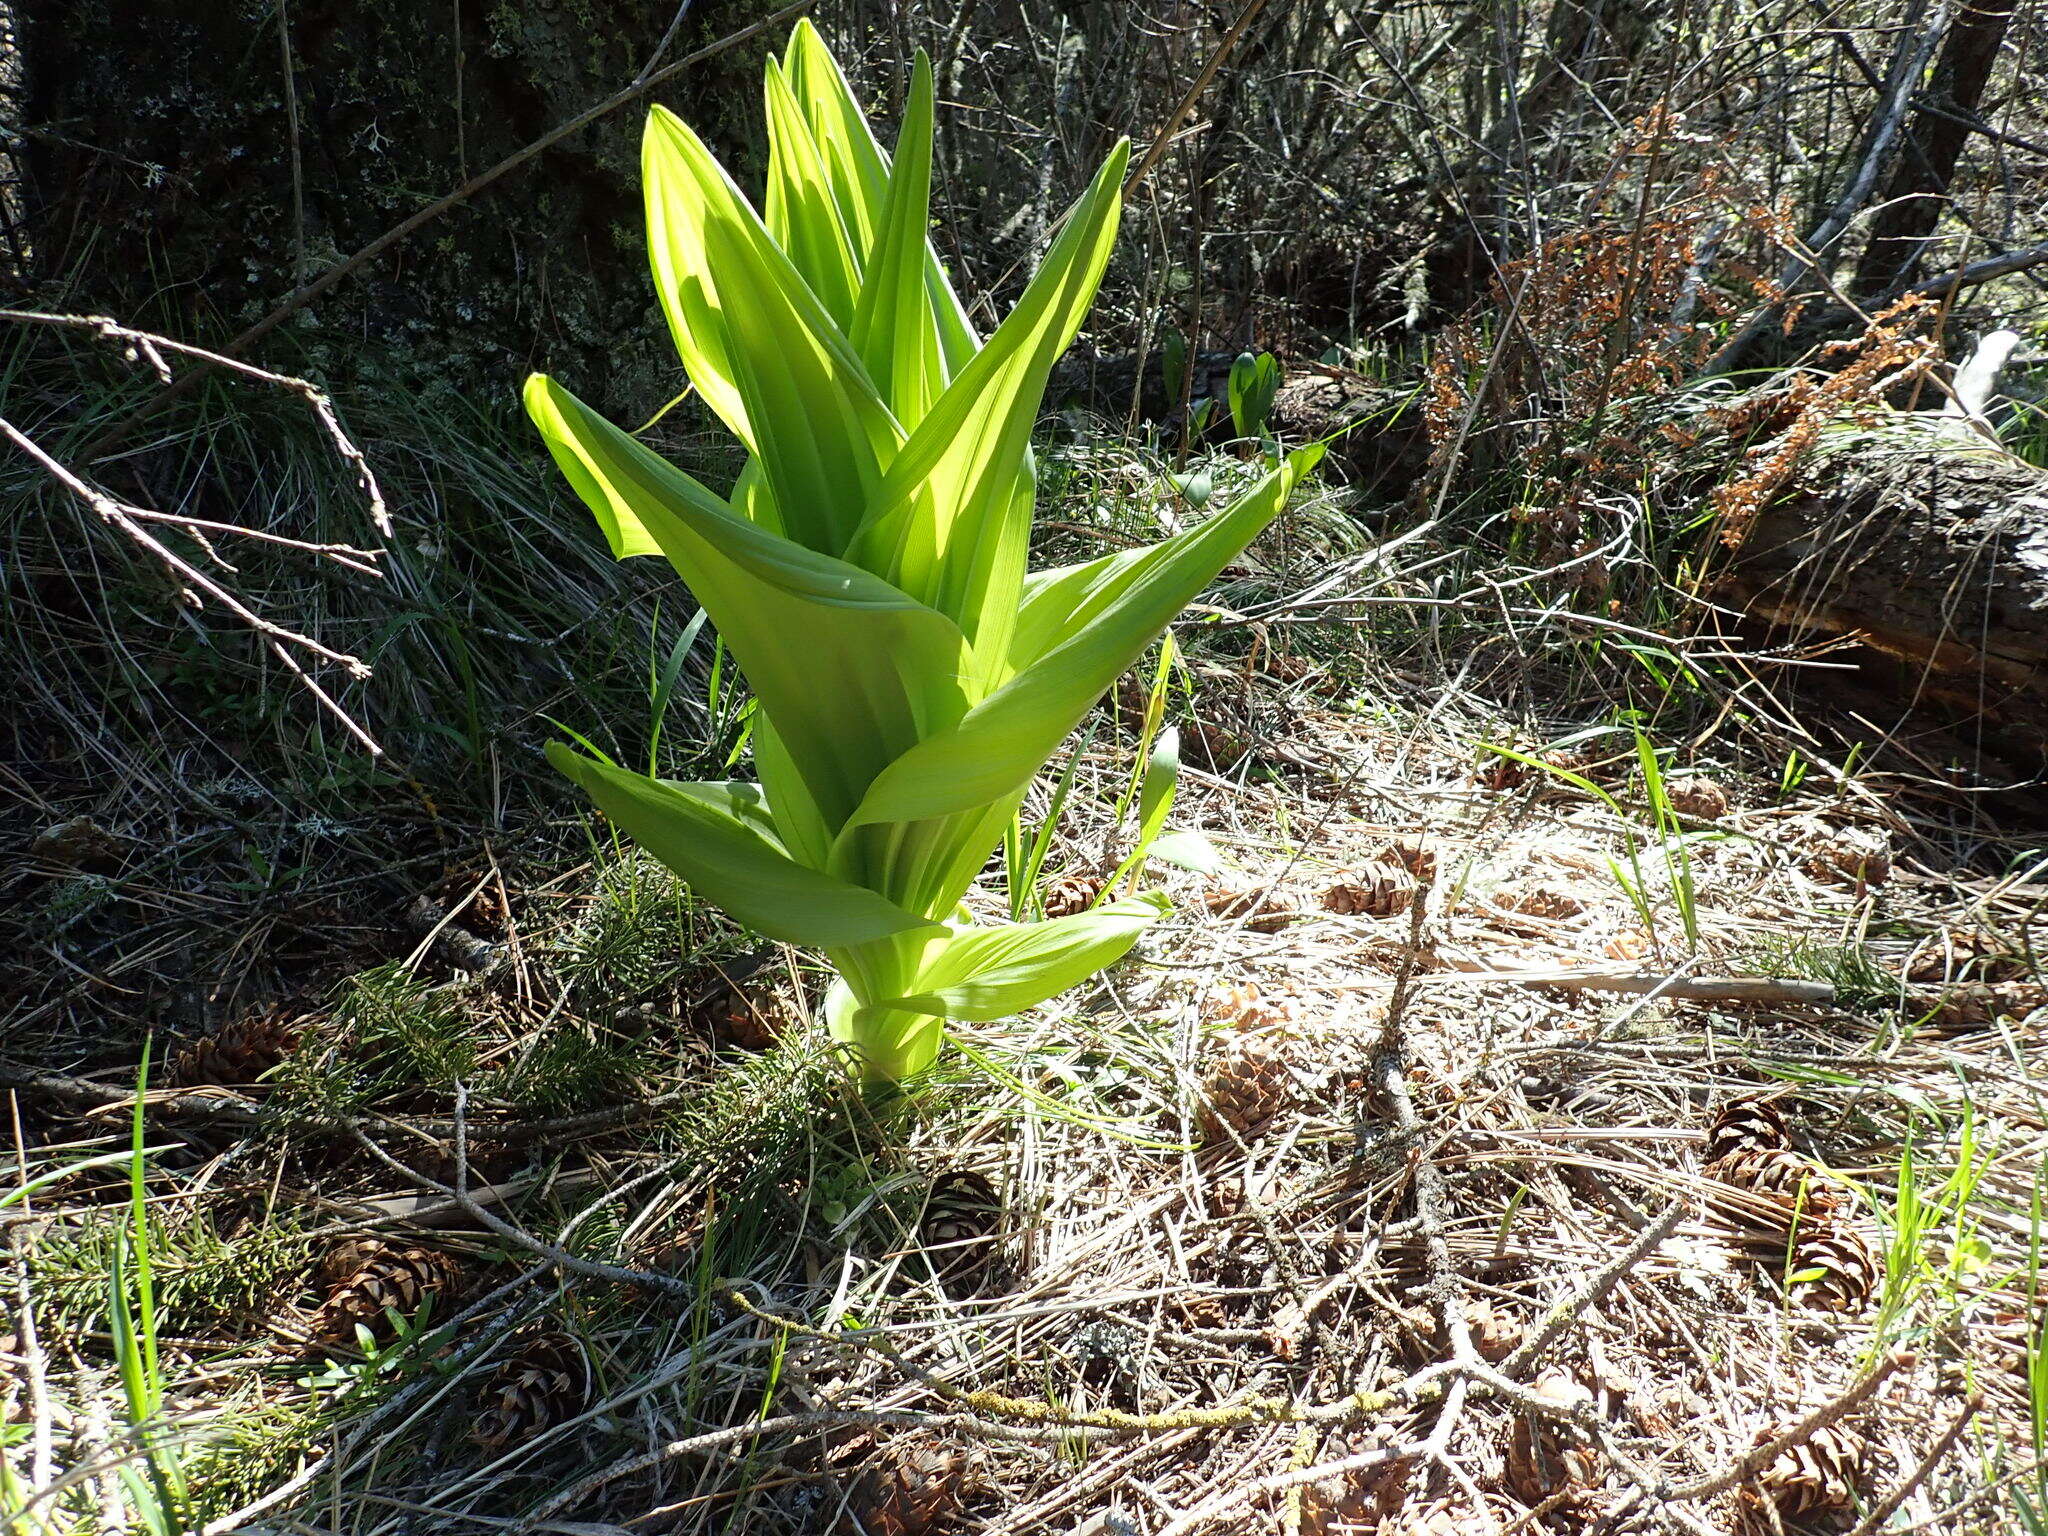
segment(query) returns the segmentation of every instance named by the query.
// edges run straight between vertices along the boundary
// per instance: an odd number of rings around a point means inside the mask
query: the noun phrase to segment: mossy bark
[[[26,82],[28,268],[17,277],[38,301],[111,314],[216,343],[265,314],[307,276],[334,264],[406,216],[631,81],[656,49],[674,7],[620,0],[151,0],[21,0],[18,16]],[[265,352],[330,380],[499,391],[511,402],[523,372],[543,365],[622,414],[653,406],[681,387],[648,287],[638,193],[637,138],[644,107],[633,104],[592,126],[433,223],[353,275],[263,345]],[[714,58],[657,93],[741,166],[758,140],[757,83],[766,36]],[[769,11],[767,0],[704,0],[685,20],[664,57],[671,60]]]

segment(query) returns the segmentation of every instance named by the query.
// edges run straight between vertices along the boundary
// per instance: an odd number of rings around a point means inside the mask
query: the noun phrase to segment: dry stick
[[[1003,1393],[962,1389],[905,1359],[883,1336],[871,1329],[835,1330],[816,1328],[757,1306],[729,1280],[714,1285],[714,1295],[739,1311],[806,1340],[869,1350],[935,1394],[984,1418],[1031,1425],[1094,1429],[1126,1433],[1152,1433],[1197,1428],[1233,1428],[1272,1423],[1343,1423],[1381,1412],[1404,1400],[1404,1393],[1419,1377],[1386,1392],[1358,1391],[1329,1403],[1306,1407],[1278,1398],[1255,1398],[1229,1405],[1141,1414],[1112,1409],[1069,1411],[1045,1400],[1013,1397]]]
[[[1982,1394],[1972,1394],[1961,1411],[1911,1473],[1859,1523],[1849,1532],[1847,1536],[1872,1536],[1918,1487],[1922,1485],[1952,1448],[1970,1422],[1984,1407]]]
[[[1502,983],[1521,986],[1600,991],[1694,1001],[1741,1003],[1768,1003],[1825,1006],[1836,1002],[1836,988],[1828,982],[1762,977],[1711,977],[1688,978],[1628,972],[1517,969],[1501,971],[1476,970],[1440,973],[1420,979],[1423,985]]]
[[[322,294],[427,223],[463,203],[566,138],[695,65],[724,52],[808,10],[815,0],[796,1],[695,51],[659,70],[643,74],[622,90],[569,120],[405,219],[288,296],[282,303],[224,345],[222,351],[231,355],[247,349]],[[190,372],[163,393],[111,425],[84,448],[85,458],[103,456],[133,429],[158,413],[208,372],[204,367]]]
[[[1875,1393],[1894,1373],[1915,1363],[1917,1358],[1911,1351],[1895,1351],[1840,1396],[1803,1417],[1780,1435],[1742,1455],[1725,1471],[1675,1488],[1660,1488],[1658,1496],[1668,1502],[1690,1502],[1714,1496],[1744,1482],[1785,1453],[1811,1439],[1813,1435],[1848,1415]]]
[[[1950,5],[1940,4],[1916,44],[1902,37],[1888,97],[1873,128],[1868,149],[1848,189],[1788,261],[1776,281],[1777,297],[1760,307],[1700,370],[1700,377],[1714,377],[1733,368],[1763,331],[1772,325],[1785,297],[1794,296],[1809,278],[1822,271],[1825,250],[1844,234],[1871,194],[1928,61],[1946,29]]]
[[[658,1290],[670,1295],[694,1297],[698,1294],[695,1282],[651,1270],[639,1270],[583,1259],[537,1238],[492,1213],[462,1187],[446,1185],[395,1160],[358,1128],[350,1127],[353,1138],[376,1159],[395,1172],[450,1199],[470,1217],[498,1235],[567,1272],[591,1278]],[[457,1167],[459,1184],[466,1187],[466,1134],[457,1115]]]
[[[146,1111],[247,1127],[294,1127],[340,1133],[399,1124],[407,1130],[430,1135],[452,1135],[455,1122],[442,1117],[392,1118],[325,1115],[251,1103],[216,1092],[194,1090],[144,1098]],[[485,1128],[491,1142],[508,1144],[607,1129],[646,1115],[656,1114],[702,1097],[694,1092],[676,1091],[633,1103],[542,1120],[492,1124]],[[41,1093],[65,1103],[96,1109],[124,1109],[133,1106],[133,1092],[69,1075],[17,1067],[0,1060],[0,1087]]]
[[[1259,1495],[1286,1491],[1400,1461],[1424,1456],[1429,1450],[1428,1440],[1377,1449],[1319,1464],[1271,1474],[1240,1484],[1181,1514],[1160,1530],[1157,1536],[1184,1536],[1206,1522],[1234,1512]]]
[[[912,1410],[819,1410],[794,1413],[710,1431],[670,1442],[607,1466],[540,1504],[525,1517],[521,1528],[531,1529],[534,1524],[576,1506],[612,1482],[654,1468],[673,1458],[717,1452],[735,1443],[771,1434],[855,1427],[881,1428],[914,1427],[934,1431],[963,1428],[994,1437],[1020,1440],[1066,1442],[1077,1433],[1070,1429],[1032,1430],[982,1419],[971,1413],[937,1414]]]
[[[205,593],[246,625],[264,636],[271,648],[328,711],[373,755],[382,754],[382,747],[308,675],[285,646],[298,646],[344,668],[352,678],[368,678],[370,669],[356,657],[333,650],[309,636],[280,626],[256,613],[226,589],[151,534],[130,513],[131,509],[87,484],[6,419],[0,417],[0,434],[15,444],[72,495],[81,500],[110,525],[122,531],[189,584],[186,595],[197,603],[190,589]]]
[[[1683,1205],[1675,1205],[1647,1230],[1624,1253],[1593,1277],[1578,1293],[1554,1306],[1545,1316],[1536,1333],[1500,1363],[1500,1374],[1515,1379],[1534,1365],[1544,1353],[1588,1309],[1599,1304],[1631,1269],[1674,1232],[1687,1213]]]
[[[388,537],[393,531],[382,492],[364,454],[342,428],[330,397],[310,380],[269,370],[217,352],[123,325],[110,317],[0,309],[0,322],[89,330],[106,340],[124,343],[146,357],[164,384],[173,386],[172,372],[160,354],[165,350],[200,361],[202,369],[187,377],[201,376],[212,368],[225,369],[246,378],[290,390],[304,398],[340,457],[351,466],[367,499],[373,524]],[[324,553],[324,546],[302,546]],[[368,555],[373,552],[349,551]]]
[[[1122,188],[1122,196],[1127,200],[1132,197],[1172,144],[1182,123],[1213,79],[1249,24],[1264,7],[1266,0],[1248,0],[1214,49],[1201,72],[1169,116]]]

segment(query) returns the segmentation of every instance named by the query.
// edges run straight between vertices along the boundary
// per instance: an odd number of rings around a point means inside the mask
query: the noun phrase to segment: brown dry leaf
[[[1391,840],[1379,857],[1384,861],[1395,864],[1420,881],[1426,883],[1434,880],[1438,865],[1436,852],[1421,837],[1405,836]]]
[[[1395,1514],[1405,1502],[1412,1461],[1396,1458],[1335,1474],[1302,1490],[1301,1536],[1341,1536],[1364,1529]],[[1378,1452],[1384,1444],[1384,1436],[1370,1426],[1331,1434],[1317,1454],[1317,1463],[1337,1462]]]
[[[1293,1017],[1293,1006],[1287,998],[1263,993],[1254,981],[1225,984],[1208,998],[1203,1009],[1204,1018],[1210,1023],[1234,1029],[1250,1030],[1290,1024]]]
[[[1373,861],[1365,864],[1349,879],[1330,886],[1322,895],[1324,909],[1343,915],[1362,915],[1380,918],[1395,916],[1405,912],[1412,906],[1417,892],[1417,880],[1408,870],[1391,862]]]

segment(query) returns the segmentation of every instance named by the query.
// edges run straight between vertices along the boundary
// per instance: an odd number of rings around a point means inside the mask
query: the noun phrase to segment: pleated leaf
[[[977,648],[990,679],[1002,668],[1028,553],[1030,501],[1020,484],[1046,379],[1088,312],[1115,240],[1128,145],[1120,144],[1102,167],[1016,306],[914,429],[891,464],[874,510],[848,555],[956,620]]]
[[[922,419],[946,384],[947,374],[926,281],[933,118],[933,86],[929,59],[919,50],[880,229],[866,257],[866,268],[849,334],[880,394],[906,429]]]
[[[861,944],[935,926],[868,890],[797,863],[773,840],[757,786],[734,783],[685,783],[656,779],[585,757],[560,743],[549,744],[548,760],[585,790],[603,813],[647,851],[688,882],[692,890],[756,931],[792,944],[827,946]]]
[[[637,527],[666,554],[731,649],[802,782],[822,826],[837,830],[878,772],[913,743],[957,720],[967,705],[960,681],[967,667],[967,646],[952,622],[860,568],[804,548],[740,518],[719,498],[542,375],[528,382],[526,403],[560,468],[600,519]]]
[[[1229,509],[1171,540],[1037,576],[1027,587],[1011,650],[1017,674],[951,728],[919,742],[878,776],[840,838],[867,824],[914,822],[980,807],[1024,786],[1090,706],[1195,595],[1279,513],[1296,482],[1322,455],[1314,446],[1297,451]]]
[[[861,260],[842,221],[831,180],[805,114],[791,92],[782,69],[771,58],[765,72],[765,103],[770,132],[771,149],[763,211],[764,224],[773,240],[786,253],[834,322],[843,330],[850,328],[862,282]]]
[[[1163,897],[1148,895],[1116,901],[1077,915],[1035,923],[994,925],[960,931],[941,945],[917,979],[918,993],[881,1005],[969,1021],[990,1021],[1010,1016],[1065,991],[1124,956],[1141,932],[1169,910]]]

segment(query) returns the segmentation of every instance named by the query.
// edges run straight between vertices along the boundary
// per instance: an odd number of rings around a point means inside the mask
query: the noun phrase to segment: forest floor
[[[342,1531],[1201,1533],[2043,1530],[2048,1393],[2041,1260],[2048,1130],[2047,998],[2029,936],[2047,888],[2030,836],[1942,777],[1839,763],[1747,694],[1743,730],[1713,694],[1664,723],[1536,679],[1565,642],[1543,632],[1416,636],[1399,665],[1341,628],[1301,629],[1225,592],[1188,631],[1172,703],[1185,758],[1173,826],[1203,830],[1227,866],[1207,876],[1152,865],[1176,912],[1099,981],[1020,1020],[957,1027],[945,1064],[901,1095],[849,1084],[807,1014],[816,966],[731,930],[644,858],[570,822],[487,842],[247,928],[218,959],[210,1024],[164,1037],[137,1115],[135,1062],[92,1034],[92,998],[115,1012],[149,991],[136,977],[16,1016],[0,1084],[23,1170],[52,1177],[2,1194],[15,1300],[0,1448],[54,1530],[119,1528],[123,1504],[160,1510],[168,1529]],[[1039,896],[1086,901],[1121,851],[1134,741],[1127,700],[1083,744]],[[76,908],[93,850],[47,844],[30,904]],[[205,895],[171,881],[116,894],[157,914],[206,913]],[[1546,712],[1502,705],[1501,676],[1558,703]]]

